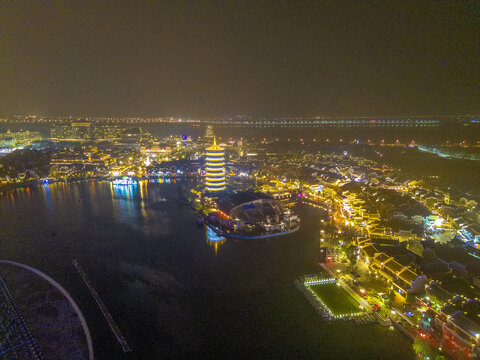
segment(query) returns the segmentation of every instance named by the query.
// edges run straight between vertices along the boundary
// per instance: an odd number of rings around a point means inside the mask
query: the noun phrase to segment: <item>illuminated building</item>
[[[91,123],[89,122],[72,122],[71,125],[73,137],[74,139],[85,140],[91,140],[92,130]]]
[[[213,132],[213,128],[212,125],[208,125],[205,132],[205,136],[204,136],[206,140],[209,140],[213,138],[214,136]]]
[[[51,129],[50,132],[50,139],[55,141],[56,140],[62,140],[73,139],[72,127],[70,125],[58,124],[54,124]]]
[[[151,164],[150,158],[148,155],[144,163],[146,167],[147,166],[150,166]]]
[[[16,143],[15,139],[12,137],[2,137],[4,138],[0,138],[0,148],[11,148],[15,147]]]
[[[153,143],[153,137],[146,131],[138,127],[133,127],[123,130],[119,135],[119,140],[116,144],[128,148],[134,148],[141,149],[141,147],[150,147]]]
[[[12,147],[16,145],[28,145],[35,141],[39,141],[43,140],[43,139],[38,131],[24,131],[12,132],[9,130],[5,133],[0,133],[0,146]]]
[[[300,220],[297,215],[292,214],[291,210],[282,206],[278,201],[264,194],[251,191],[231,191],[218,197],[215,201],[215,207],[214,212],[209,213],[209,217],[205,221],[206,225],[219,235],[227,238],[248,239],[260,239],[292,233],[298,230]]]
[[[92,136],[94,140],[99,141],[118,141],[120,136],[120,132],[124,130],[118,125],[112,124],[104,125],[106,124],[95,124],[92,130]]]
[[[128,177],[124,176],[123,178],[119,179],[115,179],[113,182],[114,185],[136,185],[137,183],[138,182],[130,177]]]
[[[224,149],[217,145],[215,137],[214,137],[212,146],[206,148],[206,175],[205,190],[210,192],[214,192],[221,191],[226,189],[226,182],[225,159],[225,154]]]
[[[50,131],[50,136],[51,140],[85,141],[91,140],[92,134],[92,123],[88,122],[73,122],[69,125],[61,124],[54,124]]]

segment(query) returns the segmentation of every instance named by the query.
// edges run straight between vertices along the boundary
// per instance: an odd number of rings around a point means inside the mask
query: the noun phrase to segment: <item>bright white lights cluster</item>
[[[305,285],[316,285],[320,284],[333,283],[335,282],[335,278],[331,277],[333,278],[328,278],[312,280],[305,281]]]
[[[115,179],[113,182],[114,185],[133,185],[137,184],[136,180],[135,180],[130,177],[125,177],[121,179]]]

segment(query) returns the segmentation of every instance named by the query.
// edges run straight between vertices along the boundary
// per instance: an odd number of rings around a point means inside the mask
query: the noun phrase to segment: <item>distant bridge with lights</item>
[[[187,124],[198,126],[212,125],[217,126],[244,127],[274,127],[278,128],[287,127],[356,128],[433,128],[445,125],[475,125],[480,126],[479,114],[466,115],[444,116],[416,116],[380,117],[376,116],[354,117],[303,116],[299,117],[273,117],[265,118],[248,116],[218,117],[192,118],[157,117],[53,117],[27,116],[0,118],[0,122],[9,123],[69,123],[77,121],[85,121],[95,123],[130,124],[154,123]]]

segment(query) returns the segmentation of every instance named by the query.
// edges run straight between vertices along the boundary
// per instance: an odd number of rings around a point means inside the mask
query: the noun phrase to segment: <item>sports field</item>
[[[320,298],[323,303],[331,312],[334,316],[338,316],[354,314],[363,311],[359,306],[358,302],[347,293],[341,286],[337,286],[336,283],[325,283],[327,284],[311,285],[309,286],[312,291]]]

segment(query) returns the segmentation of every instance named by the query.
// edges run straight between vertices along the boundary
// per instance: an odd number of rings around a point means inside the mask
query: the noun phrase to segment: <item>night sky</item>
[[[480,1],[461,2],[431,1],[186,1],[4,1],[0,2],[0,114],[25,114],[99,116],[207,116],[244,114],[270,116],[321,114],[326,115],[405,115],[468,114],[480,112]]]

